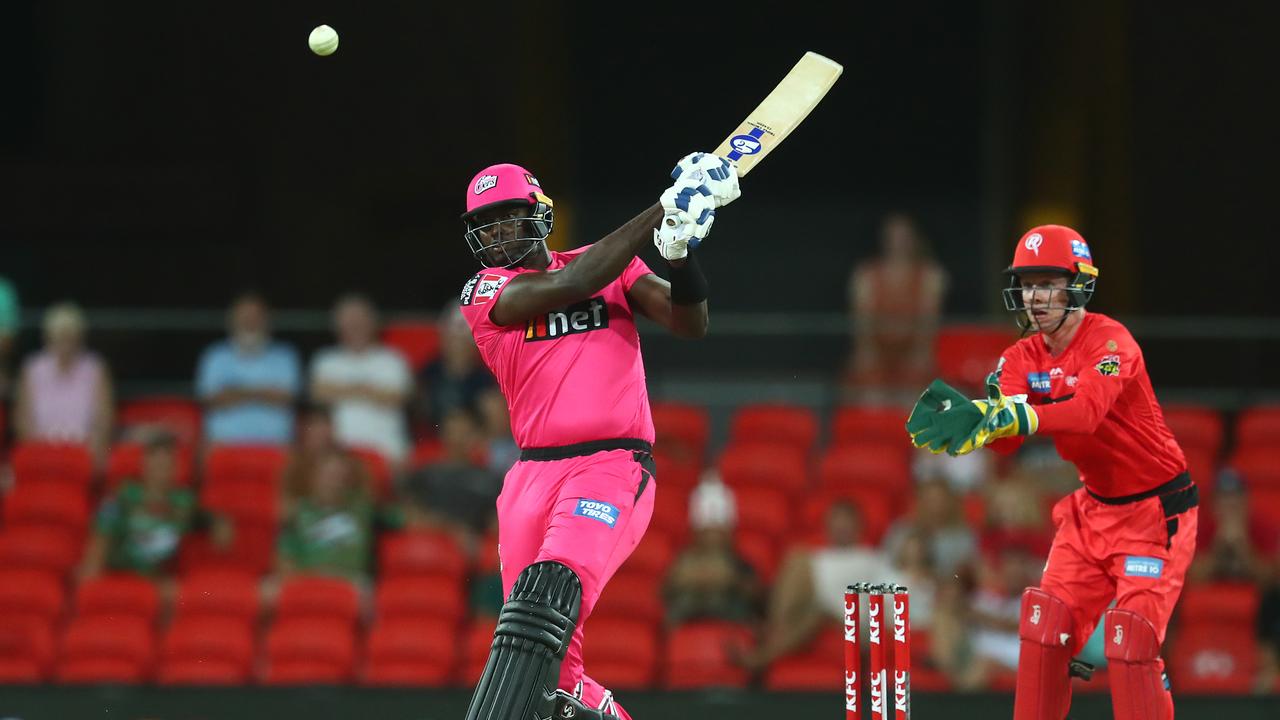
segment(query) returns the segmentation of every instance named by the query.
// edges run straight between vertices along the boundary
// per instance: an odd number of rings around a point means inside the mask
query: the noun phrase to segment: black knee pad
[[[466,716],[467,720],[539,720],[550,717],[555,708],[560,667],[575,630],[581,607],[582,593],[580,581],[575,572],[561,563],[552,561],[536,563],[522,571],[500,613],[489,657]]]

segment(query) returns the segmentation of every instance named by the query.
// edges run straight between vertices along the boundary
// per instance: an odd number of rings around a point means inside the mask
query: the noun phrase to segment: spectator
[[[45,349],[27,358],[22,370],[17,394],[15,420],[17,436],[20,441],[66,442],[87,445],[99,463],[104,460],[109,441],[113,416],[113,390],[108,368],[98,356],[84,347],[86,321],[78,307],[68,302],[48,308],[44,318]]]
[[[1197,538],[1197,553],[1188,572],[1188,582],[1221,581],[1237,581],[1260,582],[1266,580],[1280,544],[1276,528],[1250,514],[1245,484],[1239,473],[1228,466],[1219,473],[1214,484],[1213,501],[1199,519]]]
[[[407,364],[399,353],[377,342],[378,326],[376,312],[371,302],[362,296],[350,295],[339,300],[334,311],[334,320],[339,346],[322,350],[313,361],[311,372],[311,400],[332,407],[335,432],[338,442],[347,447],[370,448],[380,453],[396,468],[405,459],[408,447],[405,413],[405,405],[411,392],[412,380]]]
[[[876,258],[862,262],[853,271],[848,288],[854,346],[846,381],[854,400],[877,402],[897,402],[905,397],[913,397],[928,381],[933,368],[933,343],[947,282],[945,272],[930,257],[926,243],[914,221],[906,215],[892,214],[885,218],[881,230],[881,254]]]
[[[0,402],[7,401],[10,390],[10,365],[16,337],[20,326],[19,308],[17,295],[11,283],[3,277],[0,277]],[[0,436],[0,444],[5,439]]]
[[[1020,648],[1019,625],[1022,590],[1038,582],[1047,554],[1041,547],[1015,541],[984,551],[977,565],[977,586],[970,599],[970,612],[966,622],[969,628],[970,661],[961,666],[959,675],[955,680],[957,687],[963,690],[975,690],[987,687],[994,673],[1016,673]]]
[[[300,387],[300,368],[297,354],[291,346],[271,339],[267,304],[259,295],[244,294],[234,300],[228,314],[229,337],[207,348],[200,359],[197,375],[197,391],[206,407],[205,430],[208,441],[215,444],[288,444],[293,436],[293,406]]]
[[[442,310],[439,322],[441,333],[441,354],[424,367],[419,378],[419,404],[422,417],[435,434],[443,433],[441,426],[448,412],[459,408],[478,409],[481,395],[487,393],[502,396],[491,373],[480,361],[480,356],[469,327],[459,308],[458,302],[455,297]]]
[[[340,449],[325,451],[308,476],[306,494],[294,503],[284,521],[279,539],[277,568],[282,579],[296,573],[316,574],[348,579],[367,595],[372,545],[372,505],[366,489],[369,485],[363,464],[356,458]]]
[[[462,406],[448,411],[441,426],[445,457],[415,470],[406,480],[404,489],[406,524],[412,527],[433,527],[446,529],[456,536],[469,553],[474,553],[482,535],[496,523],[496,500],[502,486],[502,477],[486,467],[485,433],[476,414]]]
[[[482,392],[478,398],[478,410],[486,430],[487,440],[488,467],[494,472],[503,476],[519,458],[520,450],[516,444],[512,435],[506,398],[500,392]]]
[[[687,621],[701,619],[714,619],[738,622],[752,622],[756,620],[761,588],[756,572],[733,548],[733,531],[736,520],[736,506],[732,492],[717,479],[703,481],[693,492],[690,499],[690,524],[693,531],[692,541],[675,559],[669,568],[663,590],[668,625],[674,626]]]
[[[844,589],[851,583],[858,581],[896,581],[881,551],[862,544],[862,519],[856,506],[846,501],[838,501],[829,506],[826,516],[827,545],[816,549],[798,548],[793,550],[784,561],[769,596],[762,639],[757,647],[737,658],[738,662],[750,671],[759,672],[777,658],[801,647],[817,633],[842,621]]]
[[[123,483],[105,499],[97,514],[96,525],[80,567],[80,576],[87,579],[101,574],[104,570],[130,572],[154,578],[161,582],[162,595],[171,599],[173,587],[170,575],[182,539],[192,527],[195,517],[195,496],[191,491],[178,485],[178,447],[176,439],[167,435],[157,435],[146,441],[140,477]],[[217,522],[214,526],[214,539],[222,544],[228,540],[229,526]]]
[[[886,556],[895,558],[916,552],[903,547],[911,538],[917,538],[927,546],[922,551],[935,573],[949,577],[973,560],[977,545],[975,534],[964,519],[960,502],[944,479],[935,479],[920,483],[916,492],[915,507],[910,517],[899,519],[888,530],[882,542]]]
[[[281,507],[282,515],[288,515],[294,502],[306,496],[309,492],[310,480],[320,462],[339,447],[334,436],[331,413],[326,407],[316,406],[307,410],[302,416],[297,441],[282,474],[281,488],[283,501]]]

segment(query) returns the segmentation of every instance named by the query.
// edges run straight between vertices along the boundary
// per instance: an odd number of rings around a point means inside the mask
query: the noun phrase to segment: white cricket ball
[[[317,55],[322,56],[327,56],[333,54],[337,49],[339,42],[339,38],[337,33],[334,29],[327,25],[320,25],[310,32],[308,41],[310,49]]]

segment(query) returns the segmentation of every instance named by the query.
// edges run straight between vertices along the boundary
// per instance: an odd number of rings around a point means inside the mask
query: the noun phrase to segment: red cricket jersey
[[[1038,434],[1050,434],[1061,457],[1075,464],[1085,487],[1100,496],[1119,497],[1145,492],[1167,482],[1187,469],[1184,454],[1167,426],[1149,380],[1141,350],[1124,325],[1099,313],[1087,313],[1067,349],[1053,358],[1039,334],[1020,340],[1005,351],[998,367],[1001,389],[1007,395],[1025,394],[1039,415]],[[1017,448],[1024,438],[1007,438],[990,444],[995,451],[1007,454]]]

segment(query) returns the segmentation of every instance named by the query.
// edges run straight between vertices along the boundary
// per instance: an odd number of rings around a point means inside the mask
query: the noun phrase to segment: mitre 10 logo
[[[588,332],[608,327],[608,318],[607,305],[602,297],[595,297],[588,300],[532,318],[527,325],[525,340],[527,342],[556,339],[563,336]]]

